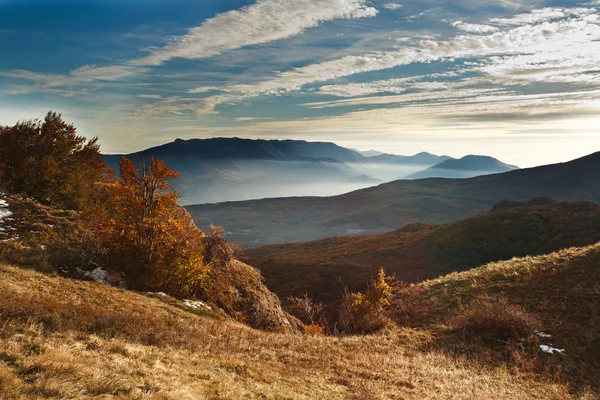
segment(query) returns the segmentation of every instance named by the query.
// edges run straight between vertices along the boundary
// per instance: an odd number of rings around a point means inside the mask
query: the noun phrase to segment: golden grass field
[[[463,355],[455,336],[445,333],[444,317],[432,318],[421,328],[390,328],[377,335],[335,337],[272,333],[252,329],[238,323],[206,313],[200,315],[187,309],[174,299],[133,293],[95,283],[62,278],[2,264],[0,271],[0,399],[9,399],[280,399],[597,399],[595,387],[573,386],[571,380],[535,371],[510,362],[487,361],[468,352],[476,350],[467,346]],[[543,257],[510,261],[424,283],[425,299],[438,292],[440,301],[448,301],[455,289],[465,300],[467,291],[476,290],[478,296],[485,292],[485,282],[515,287],[520,281],[513,276],[542,277],[549,270],[572,269],[597,259],[598,246]],[[567,332],[578,333],[584,330],[563,326]],[[594,366],[595,360],[589,359],[582,366]],[[552,333],[561,336],[559,323]],[[545,355],[561,361],[562,355]]]

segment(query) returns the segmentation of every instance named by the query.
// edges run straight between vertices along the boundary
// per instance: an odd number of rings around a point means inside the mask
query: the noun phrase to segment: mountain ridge
[[[309,197],[281,198],[187,206],[188,210],[198,225],[204,227],[211,222],[225,227],[230,233],[230,237],[244,245],[253,247],[265,244],[312,240],[329,236],[343,236],[353,232],[365,234],[380,233],[397,229],[404,225],[414,222],[445,223],[468,217],[488,210],[495,204],[504,199],[525,200],[535,197],[545,196],[559,200],[600,202],[600,151],[572,161],[464,179],[431,178],[418,180],[398,180],[340,195],[327,197]],[[257,241],[247,241],[247,232],[252,232]]]

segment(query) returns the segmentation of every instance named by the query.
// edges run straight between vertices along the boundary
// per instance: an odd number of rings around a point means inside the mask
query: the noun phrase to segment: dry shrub
[[[438,318],[440,306],[438,299],[427,297],[427,291],[421,286],[414,285],[408,286],[401,282],[397,283],[398,288],[391,303],[391,318],[398,326],[421,326]]]
[[[317,336],[323,336],[324,334],[325,328],[322,326],[315,324],[308,324],[310,325],[305,325],[304,328],[305,333],[310,335]]]
[[[540,330],[542,325],[540,318],[536,315],[528,312],[521,306],[509,303],[508,298],[501,296],[495,299],[485,298],[475,300],[457,312],[449,321],[449,325],[458,332],[465,338],[478,338],[484,340],[508,340],[527,339],[536,331]]]
[[[356,334],[359,333],[366,334],[375,332],[380,330],[387,326],[390,322],[387,313],[387,309],[390,305],[390,300],[392,296],[392,286],[387,282],[392,279],[386,276],[384,270],[380,269],[377,278],[371,281],[367,290],[363,293],[352,293],[345,289],[339,311],[338,322],[337,327],[344,333]]]

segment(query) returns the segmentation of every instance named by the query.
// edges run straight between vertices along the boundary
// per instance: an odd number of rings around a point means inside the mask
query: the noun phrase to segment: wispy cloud
[[[511,18],[489,20],[505,28],[487,33],[461,34],[447,41],[423,40],[416,46],[409,46],[393,51],[343,57],[338,59],[310,65],[279,73],[274,79],[250,84],[235,84],[221,87],[222,94],[182,104],[187,109],[193,108],[197,113],[212,112],[220,104],[237,101],[262,95],[281,95],[300,90],[306,85],[319,83],[367,72],[379,71],[415,63],[422,63],[461,58],[482,58],[484,65],[489,57],[498,56],[491,62],[500,65],[502,59],[505,67],[512,61],[526,63],[527,55],[535,54],[538,63],[529,63],[529,69],[544,69],[550,63],[560,61],[565,68],[571,68],[575,64],[583,66],[578,73],[585,73],[586,68],[592,69],[600,52],[600,24],[597,10],[591,8],[545,9],[517,15]],[[340,87],[326,87],[323,91],[345,95],[362,95],[384,91],[397,94],[403,90],[397,85],[386,85],[383,89],[379,83],[353,84],[345,87],[343,94]],[[488,73],[492,71],[492,67],[474,68],[470,69]],[[173,108],[174,103],[165,105]],[[496,66],[496,71],[500,70],[501,66]],[[154,110],[160,110],[159,104]]]
[[[458,29],[470,33],[477,33],[484,34],[498,32],[499,28],[490,25],[480,24],[476,24],[466,23],[462,21],[456,21],[451,24]]]
[[[402,5],[397,3],[387,3],[383,5],[384,8],[392,10],[396,10],[402,8]]]
[[[138,94],[136,97],[144,99],[161,99],[162,97],[161,95],[155,94]]]
[[[367,5],[367,0],[296,0],[292,1],[278,0],[259,0],[254,4],[238,10],[234,10],[220,14],[206,21],[198,27],[189,30],[187,34],[173,39],[172,43],[162,48],[153,50],[149,56],[131,62],[136,65],[160,65],[174,58],[199,59],[215,56],[227,51],[287,38],[300,34],[306,29],[315,27],[323,22],[338,19],[347,19],[373,17],[378,14],[376,9]]]

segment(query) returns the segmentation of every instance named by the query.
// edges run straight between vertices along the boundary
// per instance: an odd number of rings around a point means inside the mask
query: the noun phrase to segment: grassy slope
[[[76,212],[54,209],[18,195],[7,195],[0,193],[0,199],[7,202],[12,213],[9,218],[0,219],[0,260],[15,265],[30,267],[42,272],[59,272],[64,276],[76,277],[82,275],[75,268],[86,270],[96,267],[90,264],[95,248],[90,235]],[[205,284],[205,290],[199,294],[201,300],[220,308],[237,320],[254,327],[269,330],[290,330],[297,331],[301,329],[301,323],[282,310],[279,298],[265,286],[260,272],[251,266],[233,259],[228,265],[214,266],[209,270],[209,279]],[[198,229],[185,210],[181,208],[182,217],[187,223],[186,229]]]
[[[367,280],[375,275],[377,268],[382,267],[402,280],[412,282],[434,278],[451,272],[465,270],[493,261],[504,260],[517,256],[546,254],[567,247],[588,245],[600,241],[600,206],[590,203],[563,203],[512,208],[489,212],[450,224],[436,226],[428,225],[410,225],[398,231],[376,235],[328,238],[311,242],[264,246],[260,248],[246,250],[250,263],[260,268],[268,286],[282,298],[292,295],[300,296],[306,293],[325,302],[334,301],[341,291],[340,279],[353,290],[361,290]]]
[[[50,276],[0,264],[0,377],[0,399],[47,398],[196,399],[266,398],[271,399],[376,399],[380,398],[561,399],[572,398],[564,386],[527,374],[510,373],[507,369],[475,365],[464,357],[455,357],[438,349],[421,350],[435,339],[427,331],[400,330],[377,336],[339,338],[306,336],[260,332],[230,321],[190,313],[171,304],[169,299],[161,300],[92,283]]]
[[[204,228],[211,222],[225,227],[230,233],[230,238],[248,247],[255,247],[264,244],[311,240],[329,236],[348,235],[348,229],[360,229],[367,233],[378,233],[395,229],[412,222],[428,222],[437,223],[454,221],[483,212],[499,201],[507,198],[525,200],[533,197],[546,196],[561,200],[600,202],[600,152],[591,155],[568,163],[558,164],[466,179],[446,179],[400,180],[338,196],[286,198],[188,206],[188,210],[199,227]]]
[[[515,259],[491,264],[464,272],[455,273],[409,287],[399,292],[393,302],[397,318],[422,329],[434,329],[439,332],[437,339],[439,347],[464,354],[475,351],[473,346],[451,339],[445,327],[450,317],[468,303],[477,298],[496,298],[501,295],[542,318],[543,331],[553,336],[541,342],[566,350],[564,355],[549,356],[542,353],[539,362],[547,375],[560,377],[569,382],[574,390],[583,390],[590,386],[597,392],[600,387],[600,243],[589,247],[567,249],[547,255]]]

